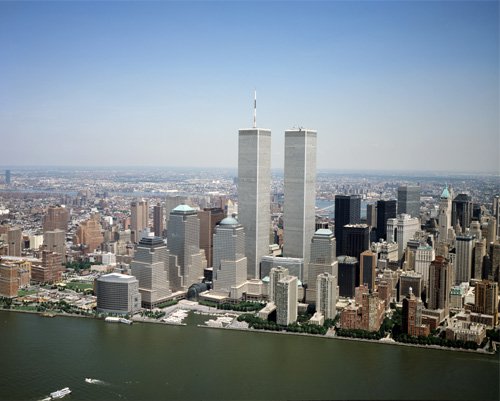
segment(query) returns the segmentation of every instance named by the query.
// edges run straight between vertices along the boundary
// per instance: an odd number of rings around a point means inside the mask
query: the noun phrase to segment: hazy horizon
[[[317,170],[483,173],[499,173],[499,3],[495,1],[393,2],[14,2],[0,2],[0,135],[3,166],[97,166],[207,168],[237,168],[238,129],[252,125],[254,87],[257,91],[257,126],[272,129],[272,167],[283,168],[283,131],[297,125],[318,130]]]

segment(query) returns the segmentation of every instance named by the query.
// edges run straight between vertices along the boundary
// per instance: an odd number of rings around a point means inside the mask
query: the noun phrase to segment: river
[[[46,318],[37,315],[0,311],[0,400],[41,400],[51,392],[67,386],[74,392],[64,400],[196,400],[219,399],[233,400],[248,399],[366,399],[499,400],[499,358],[493,356],[321,338],[200,328],[195,325],[206,320],[206,316],[190,315],[187,326],[171,326],[143,323],[128,325],[106,323],[100,320],[64,317]],[[90,384],[83,381],[86,377],[100,379],[102,383]]]

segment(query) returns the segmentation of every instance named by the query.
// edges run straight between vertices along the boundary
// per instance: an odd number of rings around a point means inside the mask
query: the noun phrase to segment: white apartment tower
[[[431,262],[435,259],[435,251],[430,245],[424,244],[426,245],[420,245],[415,252],[415,272],[422,274],[423,286],[428,288],[429,278],[429,271]]]
[[[171,211],[168,223],[168,228],[167,245],[170,252],[169,265],[169,278],[172,291],[186,291],[193,284],[199,282],[203,275],[203,270],[206,266],[206,260],[204,251],[199,248],[199,237],[200,223],[196,210],[187,205],[179,205]]]
[[[251,129],[239,129],[238,171],[238,213],[239,221],[245,229],[246,255],[248,259],[247,278],[260,278],[260,261],[263,255],[269,255],[270,209],[271,171],[271,131],[267,129],[261,129],[255,127]]]
[[[213,290],[219,291],[229,292],[231,297],[234,299],[233,288],[247,280],[247,259],[245,256],[245,235],[243,226],[233,217],[226,217],[216,226],[213,238]]]
[[[273,267],[270,272],[270,276],[269,289],[268,293],[269,295],[269,301],[271,302],[275,302],[276,300],[276,292],[277,284],[280,280],[289,275],[289,271],[287,268],[281,267]]]
[[[337,277],[331,274],[327,273],[322,273],[317,276],[316,289],[317,287],[316,310],[319,312],[327,319],[334,319],[337,313],[336,310],[336,305],[338,297],[337,284]]]
[[[284,248],[283,252],[286,257],[304,258],[306,268],[309,261],[310,243],[315,231],[315,208],[316,186],[316,154],[317,132],[312,130],[299,128],[285,131],[284,191]]]
[[[276,297],[275,304],[276,302],[277,323],[284,326],[293,323],[297,320],[298,308],[298,279],[294,276],[287,276],[278,281],[276,288]]]
[[[130,266],[132,275],[136,277],[139,282],[139,293],[140,291],[143,306],[147,308],[152,308],[166,299],[171,295],[170,284],[168,279],[169,261],[169,253],[166,245],[160,237],[145,237],[140,240]]]

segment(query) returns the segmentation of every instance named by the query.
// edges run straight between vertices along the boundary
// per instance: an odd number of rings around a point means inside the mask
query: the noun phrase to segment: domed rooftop
[[[228,226],[239,225],[240,223],[233,217],[227,217],[222,220],[221,220],[219,224],[221,225]]]
[[[173,209],[174,212],[192,212],[196,210],[187,205],[183,204],[181,204]]]

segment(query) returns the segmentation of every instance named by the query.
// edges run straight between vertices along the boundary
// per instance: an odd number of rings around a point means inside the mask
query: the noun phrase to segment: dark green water
[[[45,318],[35,315],[6,312],[0,312],[0,400],[41,400],[51,392],[67,386],[74,392],[63,400],[89,400],[276,399],[428,399],[455,400],[466,399],[499,400],[499,357],[377,344],[261,333],[251,333],[199,328],[194,325],[183,327],[143,324],[126,325],[105,323],[99,320],[71,318]],[[86,384],[84,377],[102,379],[106,384]],[[192,315],[190,323],[202,317]]]

